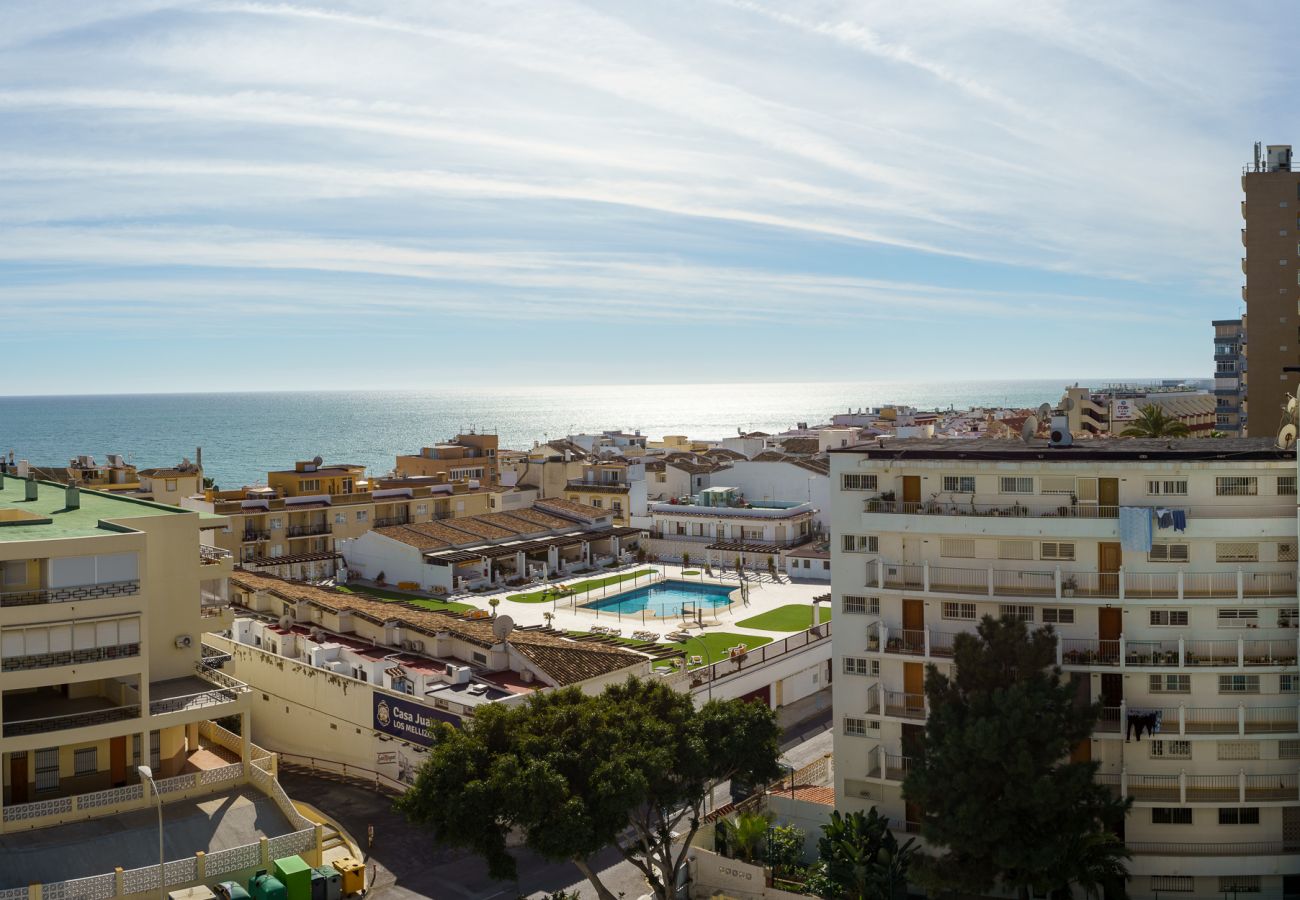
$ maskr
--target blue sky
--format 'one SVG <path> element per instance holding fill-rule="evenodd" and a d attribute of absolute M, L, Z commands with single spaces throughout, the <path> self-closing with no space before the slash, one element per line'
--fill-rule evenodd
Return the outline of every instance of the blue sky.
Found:
<path fill-rule="evenodd" d="M 1291 141 L 1294 25 L 1280 6 L 1165 3 L 960 2 L 923 4 L 705 0 L 581 4 L 559 1 L 293 3 L 0 0 L 0 349 L 5 393 L 435 387 L 443 384 L 1211 376 L 1211 320 L 1240 314 L 1240 171 L 1255 141 Z"/>

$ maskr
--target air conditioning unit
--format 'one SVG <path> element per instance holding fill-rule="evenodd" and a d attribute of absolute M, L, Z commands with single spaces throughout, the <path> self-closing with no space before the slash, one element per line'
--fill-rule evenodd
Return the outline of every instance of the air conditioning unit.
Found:
<path fill-rule="evenodd" d="M 1068 416 L 1053 416 L 1051 422 L 1049 440 L 1049 447 L 1067 447 L 1072 445 L 1072 436 L 1068 424 Z"/>
<path fill-rule="evenodd" d="M 424 642 L 421 640 L 411 640 L 411 649 L 415 652 L 420 653 L 424 653 Z"/>
<path fill-rule="evenodd" d="M 413 642 L 408 640 L 400 641 L 400 645 L 403 650 L 410 651 L 413 649 Z"/>
<path fill-rule="evenodd" d="M 179 635 L 174 639 L 175 646 L 180 649 L 188 648 L 192 646 L 193 638 L 189 635 Z"/>
<path fill-rule="evenodd" d="M 534 673 L 530 670 L 523 670 L 521 673 L 521 680 L 525 683 L 531 683 L 534 681 L 535 677 Z"/>

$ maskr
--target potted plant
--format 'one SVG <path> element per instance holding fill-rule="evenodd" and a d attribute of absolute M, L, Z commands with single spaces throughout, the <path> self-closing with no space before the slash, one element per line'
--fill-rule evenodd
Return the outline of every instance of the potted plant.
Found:
<path fill-rule="evenodd" d="M 1077 579 L 1072 575 L 1065 578 L 1062 584 L 1063 595 L 1067 597 L 1073 597 L 1077 588 Z"/>

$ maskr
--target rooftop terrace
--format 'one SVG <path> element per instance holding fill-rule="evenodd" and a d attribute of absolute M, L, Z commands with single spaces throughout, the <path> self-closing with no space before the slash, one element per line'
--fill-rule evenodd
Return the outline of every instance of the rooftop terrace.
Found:
<path fill-rule="evenodd" d="M 106 526 L 107 522 L 185 513 L 190 511 L 138 499 L 83 489 L 79 493 L 79 508 L 67 509 L 65 486 L 50 482 L 37 482 L 37 496 L 35 500 L 26 500 L 27 481 L 6 475 L 0 481 L 0 541 L 26 541 L 89 536 L 112 533 L 121 530 Z"/>

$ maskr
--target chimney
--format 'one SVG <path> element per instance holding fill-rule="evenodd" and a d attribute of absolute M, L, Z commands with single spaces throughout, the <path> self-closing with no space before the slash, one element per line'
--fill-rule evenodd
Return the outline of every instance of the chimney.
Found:
<path fill-rule="evenodd" d="M 79 489 L 75 483 L 69 482 L 65 490 L 65 508 L 70 509 L 79 509 L 80 504 L 79 493 Z"/>
<path fill-rule="evenodd" d="M 35 501 L 38 497 L 38 483 L 33 477 L 25 482 L 25 499 L 28 501 Z"/>

